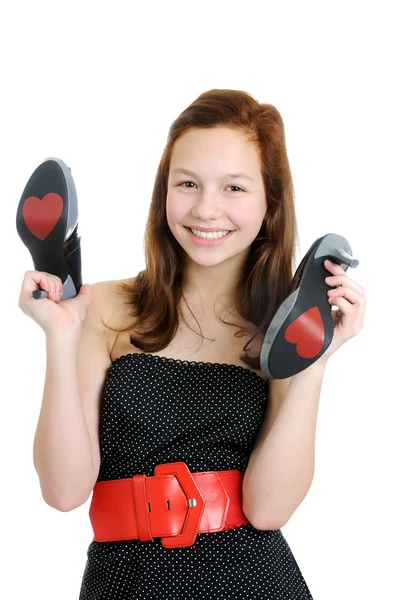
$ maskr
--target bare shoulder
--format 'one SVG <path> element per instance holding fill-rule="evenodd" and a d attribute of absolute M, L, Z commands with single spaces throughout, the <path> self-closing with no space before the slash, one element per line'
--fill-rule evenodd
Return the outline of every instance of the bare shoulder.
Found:
<path fill-rule="evenodd" d="M 102 330 L 103 338 L 111 356 L 111 351 L 119 332 L 113 330 L 127 326 L 132 320 L 130 314 L 129 289 L 133 284 L 135 278 L 102 281 L 91 284 L 92 294 L 92 302 L 89 308 L 89 325 Z"/>

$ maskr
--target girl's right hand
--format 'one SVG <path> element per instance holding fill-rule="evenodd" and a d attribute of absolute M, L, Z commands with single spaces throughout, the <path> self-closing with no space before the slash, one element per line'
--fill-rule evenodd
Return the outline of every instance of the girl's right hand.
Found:
<path fill-rule="evenodd" d="M 27 271 L 24 276 L 18 305 L 21 310 L 35 321 L 43 330 L 47 335 L 52 333 L 69 331 L 74 332 L 79 332 L 81 325 L 84 320 L 87 309 L 92 299 L 92 294 L 90 284 L 85 284 L 81 287 L 77 296 L 66 300 L 59 300 L 62 293 L 62 282 L 60 278 L 56 276 L 45 272 L 37 271 Z M 48 298 L 42 298 L 37 300 L 32 297 L 33 291 L 39 288 L 48 292 Z"/>

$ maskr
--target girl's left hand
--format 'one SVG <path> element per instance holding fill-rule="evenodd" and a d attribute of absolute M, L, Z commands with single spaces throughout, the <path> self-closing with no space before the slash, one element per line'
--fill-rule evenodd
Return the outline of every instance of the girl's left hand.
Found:
<path fill-rule="evenodd" d="M 332 316 L 334 324 L 334 335 L 331 343 L 321 358 L 327 361 L 332 354 L 347 341 L 358 334 L 364 326 L 364 317 L 366 302 L 365 291 L 363 287 L 349 277 L 341 266 L 325 259 L 324 266 L 332 275 L 326 277 L 325 282 L 332 286 L 339 285 L 340 287 L 336 289 L 331 289 L 327 291 L 329 304 L 337 306 L 339 310 L 332 310 Z"/>

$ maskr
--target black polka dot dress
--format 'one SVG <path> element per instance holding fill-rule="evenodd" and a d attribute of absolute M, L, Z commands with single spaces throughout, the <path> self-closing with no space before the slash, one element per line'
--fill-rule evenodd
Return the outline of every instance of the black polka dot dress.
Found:
<path fill-rule="evenodd" d="M 256 433 L 263 419 L 267 403 L 267 382 L 247 368 L 232 365 L 183 361 L 141 353 L 123 355 L 113 362 L 107 374 L 101 410 L 100 438 L 101 464 L 98 481 L 126 478 L 142 473 L 152 477 L 155 466 L 161 463 L 183 461 L 192 472 L 237 469 L 243 473 L 246 469 Z M 160 537 L 151 542 L 132 540 L 112 542 L 93 542 L 89 545 L 79 600 L 155 600 L 176 599 L 231 600 L 237 599 L 298 600 L 311 600 L 312 596 L 281 530 L 261 531 L 248 524 L 225 531 L 198 535 L 194 544 L 189 547 L 171 549 L 163 548 Z"/>

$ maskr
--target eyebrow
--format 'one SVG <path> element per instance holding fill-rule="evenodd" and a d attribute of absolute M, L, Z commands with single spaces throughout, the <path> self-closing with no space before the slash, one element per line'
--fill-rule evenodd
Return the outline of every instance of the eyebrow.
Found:
<path fill-rule="evenodd" d="M 247 174 L 243 173 L 230 173 L 225 175 L 226 178 L 236 179 L 240 178 L 245 179 L 247 179 L 254 182 L 253 178 Z M 195 177 L 199 177 L 194 172 L 183 168 L 175 168 L 177 169 L 173 169 L 172 173 L 180 173 Z M 223 179 L 223 177 L 220 178 Z"/>

